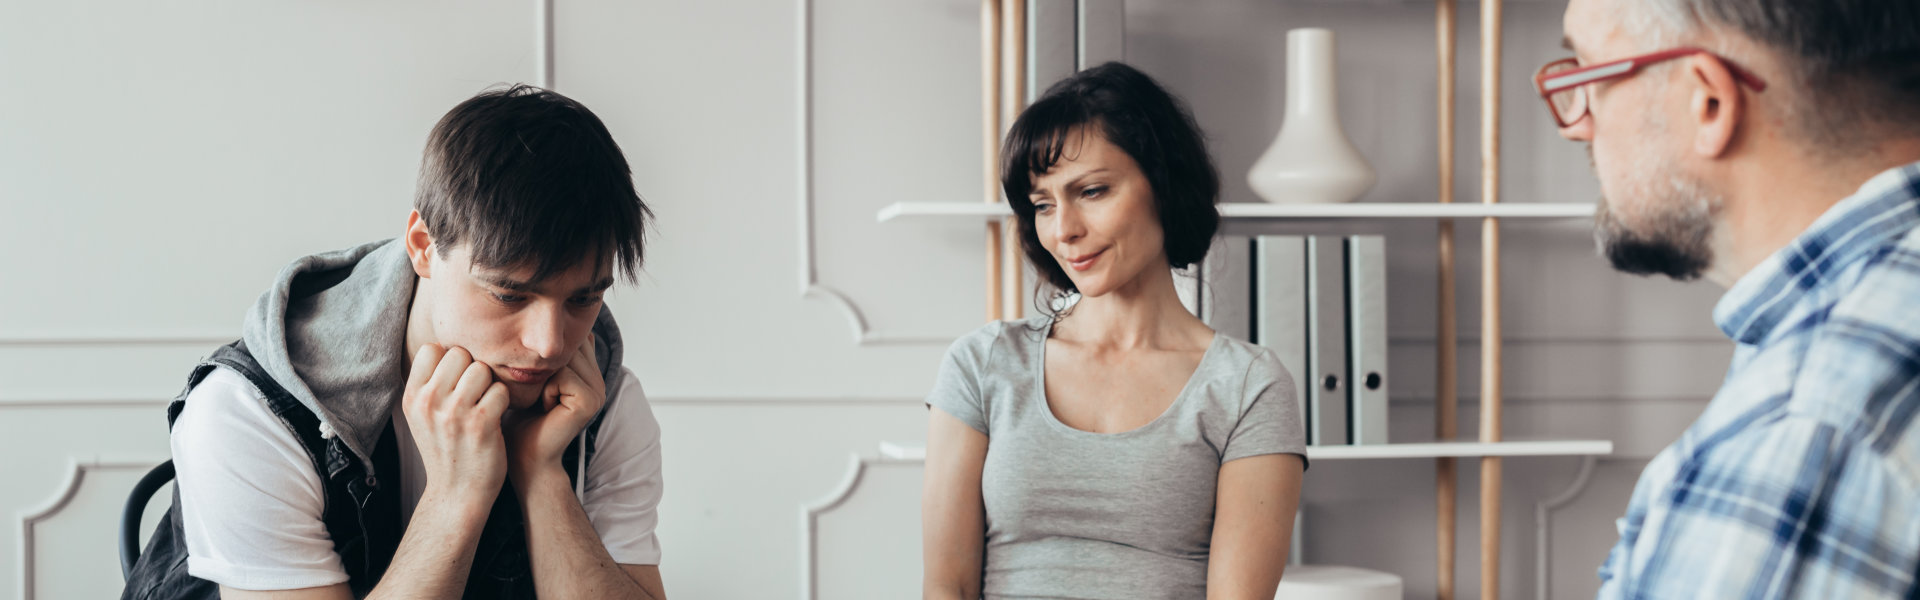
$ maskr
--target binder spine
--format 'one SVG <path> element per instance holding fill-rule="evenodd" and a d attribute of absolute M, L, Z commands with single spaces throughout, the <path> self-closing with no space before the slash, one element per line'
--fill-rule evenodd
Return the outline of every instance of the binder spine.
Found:
<path fill-rule="evenodd" d="M 1310 439 L 1321 445 L 1344 445 L 1350 443 L 1347 389 L 1348 362 L 1347 341 L 1345 264 L 1344 239 L 1336 236 L 1309 236 L 1307 244 L 1308 330 L 1309 364 L 1313 378 L 1308 387 L 1308 423 Z"/>
<path fill-rule="evenodd" d="M 1308 386 L 1313 377 L 1308 358 L 1307 259 L 1305 238 L 1298 236 L 1258 236 L 1253 238 L 1250 265 L 1252 279 L 1249 317 L 1253 342 L 1271 349 L 1293 379 L 1293 397 L 1298 404 L 1302 418 L 1311 423 Z M 1310 426 L 1308 444 L 1316 443 Z"/>
<path fill-rule="evenodd" d="M 1347 263 L 1349 351 L 1348 389 L 1351 444 L 1388 444 L 1388 411 L 1385 242 L 1381 236 L 1352 236 L 1347 239 L 1346 249 Z"/>

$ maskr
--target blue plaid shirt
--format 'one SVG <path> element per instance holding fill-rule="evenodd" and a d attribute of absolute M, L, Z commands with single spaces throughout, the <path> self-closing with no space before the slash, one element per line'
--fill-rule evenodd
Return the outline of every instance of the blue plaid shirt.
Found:
<path fill-rule="evenodd" d="M 1920 430 L 1914 423 L 1920 412 L 1920 235 L 1910 235 L 1920 224 L 1920 162 L 1881 173 L 1820 217 L 1796 240 L 1745 275 L 1724 296 L 1713 313 L 1717 325 L 1738 344 L 1724 385 L 1696 423 L 1648 465 L 1618 526 L 1621 537 L 1601 571 L 1600 598 L 1657 599 L 1749 598 L 1859 599 L 1920 597 Z"/>

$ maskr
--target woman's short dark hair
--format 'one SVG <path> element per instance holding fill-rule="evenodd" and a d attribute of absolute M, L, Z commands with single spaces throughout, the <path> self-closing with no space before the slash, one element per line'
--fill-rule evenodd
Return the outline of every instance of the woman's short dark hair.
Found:
<path fill-rule="evenodd" d="M 610 251 L 625 280 L 632 282 L 643 262 L 644 232 L 652 214 L 634 188 L 629 163 L 603 123 L 582 104 L 549 90 L 522 84 L 487 90 L 453 108 L 434 126 L 426 146 L 414 204 L 441 253 L 466 243 L 474 266 L 486 268 L 532 268 L 535 281 L 553 275 L 585 260 L 602 261 Z"/>
<path fill-rule="evenodd" d="M 1048 171 L 1059 161 L 1077 132 L 1096 130 L 1133 159 L 1148 180 L 1159 223 L 1164 232 L 1164 248 L 1170 267 L 1185 268 L 1203 259 L 1219 226 L 1217 173 L 1196 122 L 1185 105 L 1142 72 L 1119 62 L 1111 62 L 1080 72 L 1056 84 L 1022 113 L 1007 134 L 1003 151 L 1002 186 L 1012 210 L 1023 252 L 1044 281 L 1063 292 L 1078 292 L 1070 278 L 1039 241 L 1034 221 L 1034 206 L 1029 197 L 1034 176 Z"/>

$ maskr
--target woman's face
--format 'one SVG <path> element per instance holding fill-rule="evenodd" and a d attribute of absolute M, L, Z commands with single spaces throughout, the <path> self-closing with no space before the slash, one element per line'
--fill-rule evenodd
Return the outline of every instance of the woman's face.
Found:
<path fill-rule="evenodd" d="M 1037 237 L 1084 297 L 1099 297 L 1132 283 L 1150 268 L 1167 268 L 1163 233 L 1156 214 L 1150 185 L 1139 167 L 1128 154 L 1104 138 L 1097 127 L 1083 127 L 1070 135 L 1061 158 L 1045 173 L 1034 175 L 1029 199 L 1035 207 L 1034 221 Z"/>

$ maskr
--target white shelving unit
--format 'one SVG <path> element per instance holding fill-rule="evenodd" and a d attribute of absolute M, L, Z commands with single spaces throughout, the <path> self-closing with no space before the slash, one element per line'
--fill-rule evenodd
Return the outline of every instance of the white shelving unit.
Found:
<path fill-rule="evenodd" d="M 1591 219 L 1596 205 L 1589 203 L 1416 203 L 1271 204 L 1267 203 L 1223 203 L 1219 205 L 1223 219 L 1314 222 L 1341 221 L 1423 220 L 1500 218 L 1505 219 Z M 1610 440 L 1536 440 L 1491 442 L 1463 441 L 1308 447 L 1308 458 L 1315 460 L 1569 456 L 1607 456 L 1614 451 Z M 1005 203 L 954 202 L 900 202 L 886 206 L 876 216 L 881 224 L 909 218 L 1007 219 L 1012 214 Z M 924 447 L 883 442 L 880 454 L 892 460 L 924 460 Z"/>
<path fill-rule="evenodd" d="M 1308 446 L 1307 457 L 1311 460 L 1335 460 L 1437 458 L 1602 456 L 1613 453 L 1613 442 L 1609 440 L 1549 440 L 1527 441 L 1522 440 L 1486 443 L 1465 441 L 1337 446 Z M 924 445 L 882 442 L 879 449 L 881 456 L 890 460 L 909 461 L 925 460 L 925 449 Z"/>
<path fill-rule="evenodd" d="M 1499 553 L 1498 539 L 1498 518 L 1487 515 L 1489 508 L 1497 515 L 1500 480 L 1498 461 L 1511 457 L 1585 457 L 1587 471 L 1596 457 L 1611 455 L 1615 447 L 1611 440 L 1457 441 L 1307 447 L 1309 460 L 1439 459 L 1442 492 L 1449 501 L 1440 508 L 1439 535 L 1443 549 L 1439 567 L 1442 597 L 1452 596 L 1454 524 L 1451 501 L 1455 459 L 1480 459 L 1483 477 L 1493 481 L 1493 488 L 1482 487 L 1482 560 L 1497 566 L 1490 568 L 1483 564 L 1482 580 L 1497 580 Z M 1275 224 L 1297 225 L 1310 229 L 1369 227 L 1394 221 L 1428 220 L 1446 224 L 1455 219 L 1480 219 L 1484 225 L 1496 222 L 1485 219 L 1543 221 L 1550 222 L 1592 218 L 1596 207 L 1589 203 L 1419 203 L 1272 204 L 1268 203 L 1223 203 L 1219 205 L 1222 220 L 1257 223 L 1269 228 Z M 986 222 L 991 230 L 998 231 L 1013 214 L 1006 203 L 966 202 L 899 202 L 884 207 L 875 217 L 881 224 L 909 218 L 972 219 Z M 890 443 L 881 443 L 880 453 L 884 460 L 912 462 L 925 461 L 925 446 Z M 1498 585 L 1482 587 L 1482 600 L 1498 599 Z M 1001 254 L 989 258 L 989 264 L 999 264 Z M 1294 556 L 1301 555 L 1296 536 Z M 1543 561 L 1535 568 L 1545 573 Z M 1499 431 L 1497 419 L 1490 429 Z M 1452 432 L 1443 426 L 1442 436 Z"/>
<path fill-rule="evenodd" d="M 1326 220 L 1443 219 L 1501 218 L 1506 219 L 1580 219 L 1593 217 L 1596 205 L 1589 203 L 1445 203 L 1419 203 L 1272 204 L 1266 203 L 1223 203 L 1219 205 L 1222 217 L 1226 219 Z M 961 202 L 900 202 L 886 206 L 877 213 L 877 221 L 884 223 L 904 218 L 934 217 L 945 218 L 1002 219 L 1012 215 L 1005 203 Z"/>

